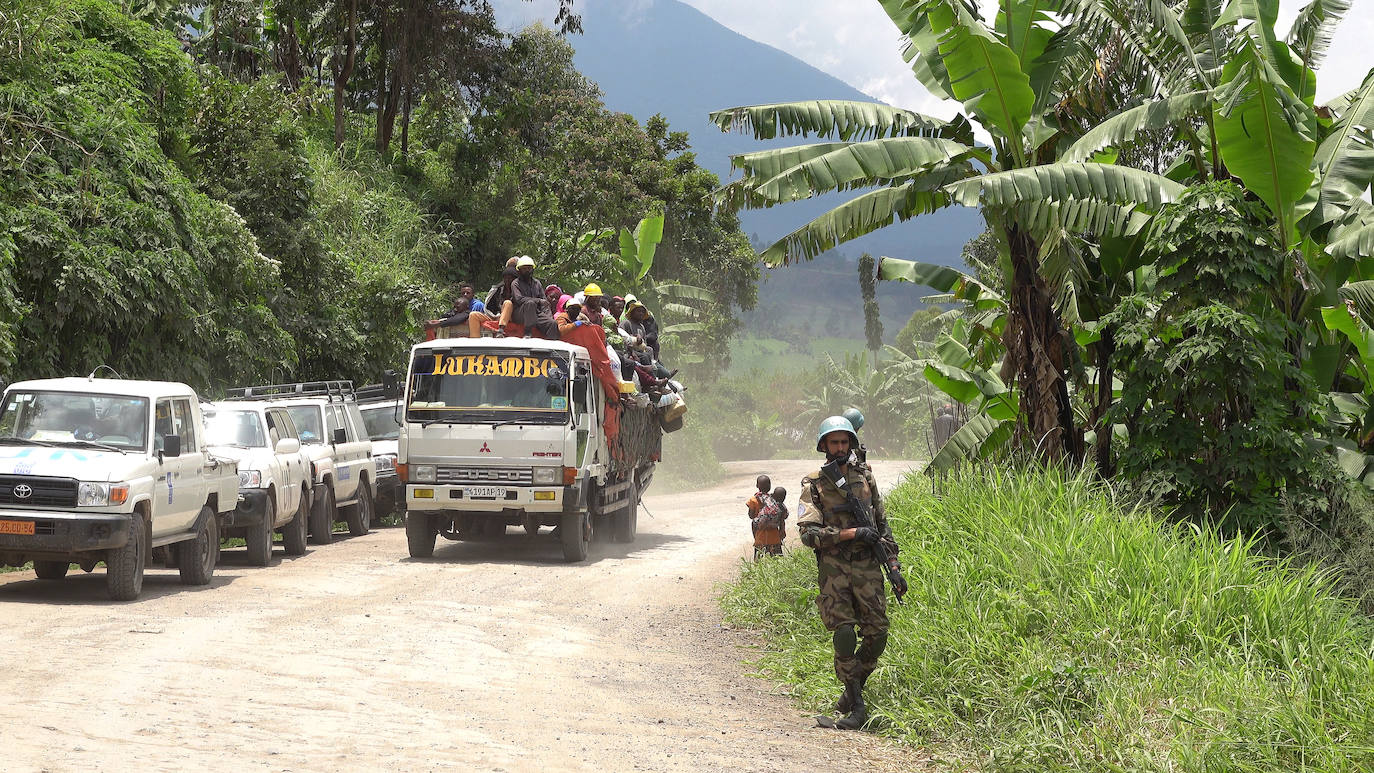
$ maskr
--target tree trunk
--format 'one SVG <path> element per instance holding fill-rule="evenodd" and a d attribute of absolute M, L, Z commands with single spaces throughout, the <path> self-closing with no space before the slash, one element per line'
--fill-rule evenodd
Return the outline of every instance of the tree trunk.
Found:
<path fill-rule="evenodd" d="M 278 21 L 283 32 L 278 49 L 278 65 L 286 79 L 288 87 L 293 92 L 299 89 L 304 77 L 302 66 L 299 42 L 296 31 L 296 20 L 289 16 L 282 16 Z"/>
<path fill-rule="evenodd" d="M 387 89 L 387 81 L 390 50 L 389 51 L 388 18 L 387 10 L 384 3 L 380 10 L 380 21 L 378 25 L 378 44 L 379 58 L 376 95 L 375 100 L 377 115 L 375 134 L 375 145 L 378 152 L 384 151 L 384 147 L 381 116 L 384 114 Z"/>
<path fill-rule="evenodd" d="M 379 151 L 388 150 L 394 132 L 395 120 L 400 110 L 404 87 L 409 85 L 411 78 L 411 53 L 414 34 L 415 20 L 418 14 L 418 5 L 416 0 L 407 0 L 403 8 L 397 45 L 396 60 L 385 106 L 380 118 L 379 129 Z"/>
<path fill-rule="evenodd" d="M 1107 419 L 1107 414 L 1114 400 L 1112 360 L 1115 349 L 1114 335 L 1110 327 L 1104 326 L 1101 333 L 1101 339 L 1095 344 L 1098 373 L 1097 398 L 1093 417 L 1097 440 L 1095 452 L 1097 469 L 1103 478 L 1111 477 L 1114 473 L 1111 451 L 1113 436 L 1112 425 Z"/>
<path fill-rule="evenodd" d="M 344 47 L 345 51 L 342 63 L 334 66 L 333 100 L 334 106 L 334 142 L 336 150 L 342 147 L 345 137 L 346 118 L 345 97 L 346 88 L 353 71 L 356 59 L 357 43 L 358 0 L 347 0 L 347 15 Z"/>
<path fill-rule="evenodd" d="M 1029 442 L 1041 458 L 1053 461 L 1081 462 L 1083 458 L 1082 438 L 1073 420 L 1066 379 L 1066 333 L 1039 271 L 1038 246 L 1032 235 L 1011 224 L 1006 230 L 1013 271 L 1013 282 L 1010 290 L 1008 323 L 1003 339 L 1008 352 L 1004 376 L 1014 376 L 1021 392 L 1021 413 L 1025 429 L 1029 431 Z"/>
<path fill-rule="evenodd" d="M 405 88 L 404 104 L 402 112 L 401 153 L 402 158 L 405 159 L 408 153 L 408 129 L 410 121 L 412 107 L 413 89 L 413 84 L 407 84 Z"/>

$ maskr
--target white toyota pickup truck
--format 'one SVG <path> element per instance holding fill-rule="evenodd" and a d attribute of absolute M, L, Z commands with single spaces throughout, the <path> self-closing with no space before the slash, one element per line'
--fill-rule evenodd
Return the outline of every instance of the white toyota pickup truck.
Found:
<path fill-rule="evenodd" d="M 100 560 L 106 561 L 108 594 L 115 600 L 133 600 L 141 593 L 146 563 L 157 558 L 178 568 L 183 584 L 208 585 L 219 557 L 218 519 L 234 511 L 239 491 L 236 463 L 206 453 L 198 395 L 188 386 L 180 383 L 92 378 L 62 378 L 19 382 L 6 388 L 0 407 L 0 565 L 20 566 L 32 559 L 39 579 L 56 580 L 65 576 L 72 562 L 90 572 Z"/>

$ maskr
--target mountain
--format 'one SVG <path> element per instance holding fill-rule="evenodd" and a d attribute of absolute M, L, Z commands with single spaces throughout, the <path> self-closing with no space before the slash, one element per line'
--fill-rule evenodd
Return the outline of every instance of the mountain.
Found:
<path fill-rule="evenodd" d="M 786 53 L 733 32 L 701 12 L 676 0 L 578 0 L 576 8 L 583 17 L 584 34 L 571 37 L 578 69 L 601 86 L 608 108 L 629 113 L 642 121 L 660 112 L 674 129 L 688 131 L 699 164 L 717 173 L 723 181 L 731 179 L 729 155 L 807 141 L 794 138 L 762 143 L 745 134 L 721 132 L 707 117 L 712 110 L 741 105 L 814 99 L 874 100 L 857 89 Z M 982 219 L 975 210 L 951 208 L 886 228 L 845 244 L 833 253 L 808 263 L 766 271 L 758 308 L 752 318 L 790 316 L 799 298 L 811 298 L 828 306 L 852 304 L 862 329 L 856 257 L 865 252 L 959 266 L 962 245 L 982 230 Z M 770 243 L 852 196 L 848 192 L 741 214 L 744 230 L 758 242 Z M 887 337 L 890 341 L 929 289 L 882 282 L 877 293 Z M 549 1 L 498 0 L 494 4 L 503 26 L 514 28 L 554 17 Z M 852 335 L 850 328 L 831 335 Z M 883 40 L 880 45 L 896 45 L 895 41 Z"/>

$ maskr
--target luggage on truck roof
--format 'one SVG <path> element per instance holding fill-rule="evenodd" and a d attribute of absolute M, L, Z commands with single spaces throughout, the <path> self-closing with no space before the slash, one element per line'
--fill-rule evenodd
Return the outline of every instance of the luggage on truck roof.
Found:
<path fill-rule="evenodd" d="M 248 400 L 271 399 L 279 400 L 306 397 L 326 397 L 331 401 L 335 400 L 344 401 L 354 397 L 355 391 L 351 380 L 330 380 L 324 381 L 299 382 L 288 384 L 274 384 L 232 388 L 227 391 L 226 400 Z"/>

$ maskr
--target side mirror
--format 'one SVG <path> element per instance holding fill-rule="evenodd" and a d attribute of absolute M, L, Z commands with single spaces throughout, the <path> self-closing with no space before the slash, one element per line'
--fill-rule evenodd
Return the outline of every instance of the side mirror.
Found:
<path fill-rule="evenodd" d="M 168 435 L 163 437 L 163 442 L 162 453 L 164 457 L 171 457 L 173 458 L 181 456 L 181 440 L 179 436 L 175 435 Z"/>
<path fill-rule="evenodd" d="M 400 394 L 398 373 L 394 370 L 388 369 L 383 372 L 383 392 L 386 397 L 396 399 Z"/>
<path fill-rule="evenodd" d="M 346 429 L 341 428 L 335 428 L 333 435 L 333 444 L 347 443 Z"/>
<path fill-rule="evenodd" d="M 300 448 L 300 441 L 295 438 L 284 438 L 277 441 L 275 448 L 275 453 L 280 454 L 291 454 L 299 452 Z"/>

